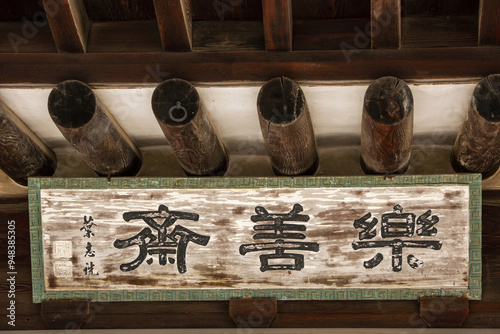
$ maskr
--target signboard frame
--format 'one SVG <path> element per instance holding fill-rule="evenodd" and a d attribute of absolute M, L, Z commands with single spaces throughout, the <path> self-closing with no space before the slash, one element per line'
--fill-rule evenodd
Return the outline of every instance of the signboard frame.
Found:
<path fill-rule="evenodd" d="M 261 298 L 276 298 L 280 300 L 415 300 L 421 297 L 466 297 L 472 300 L 481 300 L 481 174 L 455 174 L 453 175 L 401 175 L 388 177 L 380 176 L 318 177 L 272 177 L 208 178 L 113 178 L 109 180 L 105 178 L 30 178 L 28 191 L 29 201 L 31 256 L 33 295 L 33 303 L 39 303 L 45 300 L 64 300 L 79 299 L 103 302 L 118 301 L 212 301 L 246 297 Z M 46 291 L 44 271 L 41 200 L 40 191 L 44 189 L 248 189 L 271 188 L 344 188 L 360 187 L 364 188 L 385 187 L 412 187 L 427 186 L 436 187 L 450 185 L 469 186 L 469 276 L 468 288 L 418 289 L 407 288 L 393 289 L 374 289 L 368 288 L 352 289 L 346 288 L 318 289 L 298 289 L 290 288 L 268 289 L 222 289 L 146 290 L 116 290 L 96 291 L 86 290 Z"/>

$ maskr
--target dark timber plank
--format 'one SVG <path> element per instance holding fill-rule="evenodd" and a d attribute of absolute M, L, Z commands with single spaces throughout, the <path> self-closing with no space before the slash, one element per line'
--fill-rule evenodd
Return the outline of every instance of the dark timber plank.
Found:
<path fill-rule="evenodd" d="M 419 47 L 423 48 L 440 47 L 468 47 L 477 46 L 478 30 L 478 19 L 476 15 L 471 16 L 450 16 L 428 17 L 402 17 L 402 48 L 414 48 Z"/>
<path fill-rule="evenodd" d="M 164 51 L 190 51 L 192 46 L 192 25 L 191 12 L 188 0 L 154 0 L 155 10 Z"/>
<path fill-rule="evenodd" d="M 61 52 L 82 53 L 86 52 L 86 47 L 90 23 L 82 0 L 61 0 L 57 1 L 51 0 L 43 0 L 44 6 L 57 50 Z"/>
<path fill-rule="evenodd" d="M 16 53 L 20 52 L 25 53 L 55 53 L 57 50 L 53 40 L 51 32 L 48 24 L 38 27 L 28 20 L 23 22 L 0 22 L 0 53 Z"/>
<path fill-rule="evenodd" d="M 371 0 L 371 31 L 372 49 L 383 49 L 400 48 L 401 44 L 401 0 Z"/>
<path fill-rule="evenodd" d="M 370 48 L 370 36 L 366 34 L 366 26 L 370 30 L 370 18 L 357 18 L 352 19 L 316 20 L 293 20 L 293 48 L 295 51 L 302 50 L 341 50 L 343 45 L 347 44 L 360 49 Z M 364 39 L 357 36 L 362 32 Z"/>
<path fill-rule="evenodd" d="M 153 20 L 155 19 L 155 12 L 153 4 L 153 0 L 105 0 L 107 1 L 99 0 L 83 0 L 88 13 L 89 18 L 93 22 L 124 21 L 130 21 Z"/>
<path fill-rule="evenodd" d="M 479 19 L 479 45 L 500 45 L 500 1 L 496 0 L 481 0 L 480 4 Z"/>
<path fill-rule="evenodd" d="M 90 30 L 87 49 L 88 53 L 119 52 L 162 52 L 162 47 L 157 22 L 152 20 L 147 21 L 113 22 L 105 22 L 93 23 Z"/>
<path fill-rule="evenodd" d="M 279 53 L 261 51 L 224 53 L 220 52 L 176 52 L 154 53 L 52 54 L 0 54 L 0 84 L 42 83 L 55 84 L 70 78 L 90 83 L 156 83 L 171 78 L 177 77 L 194 82 L 266 81 L 276 76 L 285 76 L 299 80 L 372 80 L 388 74 L 404 79 L 445 79 L 479 77 L 500 72 L 500 48 L 495 47 L 481 48 L 456 48 L 369 50 L 302 51 Z"/>
<path fill-rule="evenodd" d="M 193 21 L 193 51 L 222 51 L 265 50 L 264 34 L 262 22 L 252 21 Z"/>
<path fill-rule="evenodd" d="M 263 0 L 263 15 L 264 29 L 266 48 L 269 51 L 292 51 L 292 7 L 291 0 Z"/>

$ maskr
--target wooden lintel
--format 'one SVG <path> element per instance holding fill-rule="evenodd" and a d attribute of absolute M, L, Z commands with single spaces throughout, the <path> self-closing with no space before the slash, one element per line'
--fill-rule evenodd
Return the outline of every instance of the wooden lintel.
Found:
<path fill-rule="evenodd" d="M 373 49 L 387 49 L 400 48 L 401 44 L 401 0 L 371 0 L 371 40 Z"/>
<path fill-rule="evenodd" d="M 31 54 L 0 54 L 0 84 L 56 84 L 70 78 L 93 84 L 105 83 L 130 84 L 158 83 L 170 78 L 182 78 L 194 83 L 211 82 L 266 81 L 278 76 L 287 76 L 297 81 L 366 80 L 373 80 L 388 74 L 405 80 L 422 79 L 444 79 L 477 78 L 500 72 L 500 47 L 475 47 L 451 48 L 370 50 L 301 51 L 289 52 L 268 52 L 260 51 L 238 52 L 172 52 L 138 53 L 54 54 L 35 53 Z"/>
<path fill-rule="evenodd" d="M 78 53 L 85 53 L 90 26 L 90 22 L 82 0 L 43 0 L 43 3 L 54 41 L 59 52 Z"/>
<path fill-rule="evenodd" d="M 192 47 L 192 22 L 190 6 L 187 0 L 154 0 L 155 9 L 162 45 L 164 51 L 191 51 Z"/>
<path fill-rule="evenodd" d="M 80 329 L 83 325 L 90 317 L 90 302 L 86 300 L 48 300 L 42 302 L 41 309 L 41 317 L 49 329 L 61 329 L 71 330 Z"/>
<path fill-rule="evenodd" d="M 465 297 L 422 297 L 420 300 L 420 315 L 429 326 L 430 327 L 450 327 L 454 328 L 461 327 L 465 321 L 469 313 L 469 300 Z"/>
<path fill-rule="evenodd" d="M 291 0 L 263 0 L 262 4 L 263 6 L 263 18 L 265 39 L 266 49 L 269 51 L 292 51 L 292 7 Z"/>
<path fill-rule="evenodd" d="M 496 0 L 480 0 L 479 19 L 479 46 L 493 45 L 500 46 L 500 1 Z"/>
<path fill-rule="evenodd" d="M 277 300 L 274 298 L 244 298 L 240 299 L 231 299 L 229 302 L 229 313 L 238 328 L 268 328 L 276 317 L 277 309 Z"/>

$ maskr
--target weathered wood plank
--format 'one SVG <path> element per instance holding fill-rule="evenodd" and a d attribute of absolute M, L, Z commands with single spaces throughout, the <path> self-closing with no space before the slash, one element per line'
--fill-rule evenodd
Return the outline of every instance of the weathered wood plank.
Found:
<path fill-rule="evenodd" d="M 500 2 L 495 0 L 480 0 L 479 19 L 479 46 L 493 45 L 500 46 Z"/>
<path fill-rule="evenodd" d="M 152 109 L 161 128 L 173 149 L 180 164 L 188 175 L 207 176 L 224 175 L 228 166 L 228 157 L 224 147 L 204 109 L 202 102 L 194 86 L 185 80 L 177 79 L 171 79 L 163 82 L 155 89 L 152 99 Z"/>
<path fill-rule="evenodd" d="M 263 13 L 264 31 L 266 47 L 266 50 L 271 51 L 292 51 L 292 30 L 293 26 L 292 13 L 292 5 L 291 0 L 265 0 L 263 3 Z"/>
<path fill-rule="evenodd" d="M 222 51 L 265 50 L 264 32 L 262 22 L 252 21 L 195 21 L 193 24 L 193 51 L 203 51 L 218 52 Z"/>
<path fill-rule="evenodd" d="M 158 28 L 158 22 L 150 20 L 148 21 L 114 22 L 102 22 L 92 23 L 88 39 L 87 52 L 92 53 L 127 52 L 162 52 L 162 47 L 161 40 Z"/>
<path fill-rule="evenodd" d="M 75 80 L 67 80 L 59 84 L 54 88 L 49 96 L 48 103 L 49 114 L 56 125 L 63 135 L 75 148 L 86 162 L 100 176 L 135 175 L 141 167 L 141 155 L 139 151 L 105 108 L 87 85 Z"/>
<path fill-rule="evenodd" d="M 46 24 L 40 27 L 35 26 L 32 22 L 26 21 L 22 22 L 0 22 L 0 53 L 16 53 L 20 52 L 25 53 L 53 53 L 57 52 L 49 26 Z"/>
<path fill-rule="evenodd" d="M 154 9 L 153 0 L 129 0 L 125 1 L 121 0 L 109 0 L 105 1 L 99 0 L 83 0 L 88 12 L 88 16 L 92 22 L 129 21 L 155 20 L 155 11 Z"/>
<path fill-rule="evenodd" d="M 70 77 L 82 81 L 92 83 L 158 83 L 158 77 L 163 79 L 179 77 L 192 82 L 266 81 L 276 76 L 285 76 L 300 80 L 374 80 L 388 73 L 403 79 L 446 79 L 478 77 L 500 72 L 500 48 L 465 48 L 456 48 L 370 50 L 302 51 L 276 53 L 259 51 L 247 52 L 198 52 L 132 53 L 78 54 L 0 54 L 0 84 L 41 83 L 56 84 Z"/>
<path fill-rule="evenodd" d="M 41 176 L 51 176 L 55 172 L 57 165 L 57 160 L 55 155 L 52 150 L 42 143 L 40 139 L 6 106 L 0 100 L 0 168 L 11 178 L 19 184 L 26 186 L 28 177 Z"/>
<path fill-rule="evenodd" d="M 260 125 L 266 148 L 269 155 L 274 172 L 278 175 L 313 175 L 316 171 L 319 161 L 313 127 L 304 93 L 297 83 L 287 77 L 279 77 L 271 80 L 261 87 L 257 100 L 257 106 Z"/>
<path fill-rule="evenodd" d="M 371 0 L 371 43 L 372 49 L 382 49 L 401 48 L 401 0 Z"/>
<path fill-rule="evenodd" d="M 475 172 L 482 173 L 484 178 L 492 176 L 498 169 L 500 165 L 500 74 L 495 75 L 490 75 L 480 81 L 476 87 L 473 94 L 467 116 L 458 133 L 451 155 L 451 162 L 455 171 L 460 172 Z"/>
<path fill-rule="evenodd" d="M 478 18 L 476 14 L 472 16 L 450 16 L 428 17 L 402 17 L 402 48 L 458 47 L 477 46 L 478 34 Z"/>
<path fill-rule="evenodd" d="M 92 298 L 93 293 L 85 290 L 100 290 L 99 297 L 111 300 L 148 299 L 149 294 L 139 297 L 149 289 L 167 289 L 170 299 L 196 298 L 204 300 L 227 299 L 235 288 L 250 291 L 257 289 L 286 289 L 285 299 L 309 298 L 309 293 L 317 294 L 320 299 L 338 299 L 343 294 L 349 294 L 349 299 L 391 299 L 403 289 L 408 293 L 405 298 L 414 298 L 439 291 L 464 293 L 475 281 L 477 273 L 469 273 L 469 237 L 474 240 L 478 222 L 476 218 L 469 223 L 469 201 L 475 204 L 477 195 L 470 194 L 468 185 L 354 188 L 248 188 L 242 189 L 226 187 L 184 189 L 183 183 L 188 184 L 197 179 L 175 179 L 169 189 L 145 189 L 153 180 L 145 180 L 142 189 L 128 189 L 111 185 L 109 189 L 41 189 L 40 194 L 41 215 L 42 229 L 34 232 L 34 248 L 43 239 L 45 291 L 49 293 L 60 291 L 83 291 L 77 295 Z M 77 188 L 81 188 L 93 181 L 73 179 L 67 182 Z M 202 284 L 204 291 L 193 292 L 198 297 L 188 297 L 186 290 L 197 289 Z M 103 289 L 117 291 L 104 298 Z M 63 235 L 56 232 L 62 229 L 67 232 Z M 266 179 L 272 183 L 281 179 Z M 35 268 L 34 275 L 38 276 L 39 269 Z M 278 253 L 265 254 L 266 250 Z"/>
<path fill-rule="evenodd" d="M 154 0 L 155 11 L 164 52 L 165 51 L 190 51 L 192 47 L 192 22 L 190 5 L 188 0 Z"/>
<path fill-rule="evenodd" d="M 90 21 L 88 17 L 82 0 L 61 0 L 57 1 L 51 0 L 43 0 L 43 3 L 54 41 L 59 52 L 82 53 L 86 52 L 87 39 L 90 27 Z"/>
<path fill-rule="evenodd" d="M 371 83 L 365 94 L 362 117 L 361 136 L 361 166 L 366 174 L 381 174 L 404 173 L 409 166 L 413 136 L 413 97 L 411 91 L 404 81 L 394 77 L 383 77 Z"/>

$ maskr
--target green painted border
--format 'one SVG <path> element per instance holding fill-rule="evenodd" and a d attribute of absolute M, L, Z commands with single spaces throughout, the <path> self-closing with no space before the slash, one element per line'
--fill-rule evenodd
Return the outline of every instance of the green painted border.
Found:
<path fill-rule="evenodd" d="M 404 175 L 387 178 L 380 176 L 334 177 L 288 177 L 256 178 L 251 177 L 241 178 L 114 178 L 109 182 L 104 178 L 30 178 L 28 188 L 29 203 L 33 302 L 40 303 L 44 300 L 81 299 L 104 302 L 111 301 L 211 301 L 245 297 L 272 297 L 282 300 L 414 300 L 424 296 L 449 297 L 467 297 L 472 300 L 481 300 L 481 274 L 482 270 L 481 251 L 481 174 L 455 174 L 451 175 Z M 172 290 L 102 291 L 72 291 L 46 292 L 44 284 L 43 254 L 41 222 L 40 189 L 47 189 L 218 189 L 229 188 L 236 189 L 263 188 L 326 188 L 349 187 L 382 187 L 441 186 L 443 185 L 469 185 L 469 209 L 470 214 L 469 245 L 469 289 L 303 289 L 244 290 L 240 289 Z"/>

